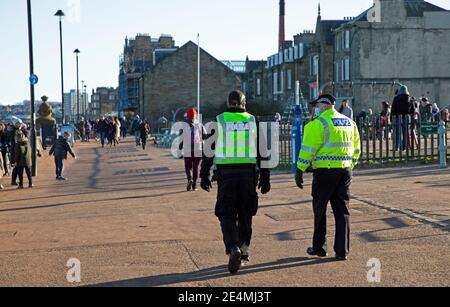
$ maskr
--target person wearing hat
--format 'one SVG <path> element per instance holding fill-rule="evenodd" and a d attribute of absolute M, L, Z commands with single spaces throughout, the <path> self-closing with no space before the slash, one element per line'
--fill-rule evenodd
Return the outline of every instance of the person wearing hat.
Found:
<path fill-rule="evenodd" d="M 192 108 L 187 111 L 186 116 L 187 124 L 183 132 L 183 139 L 180 145 L 180 150 L 182 150 L 185 164 L 185 169 L 187 180 L 187 191 L 197 191 L 197 183 L 199 176 L 199 167 L 202 160 L 203 144 L 203 140 L 207 137 L 205 129 L 202 124 L 198 122 L 198 114 L 196 109 Z"/>
<path fill-rule="evenodd" d="M 334 213 L 336 224 L 336 233 L 334 249 L 337 260 L 347 260 L 350 249 L 350 215 L 349 211 L 350 195 L 350 188 L 352 181 L 352 171 L 358 162 L 360 155 L 360 136 L 356 124 L 350 119 L 335 110 L 336 99 L 331 95 L 323 95 L 311 103 L 314 110 L 314 118 L 305 128 L 302 146 L 297 165 L 297 170 L 295 179 L 297 185 L 300 189 L 304 188 L 303 174 L 312 167 L 313 173 L 313 184 L 312 188 L 314 219 L 314 231 L 313 246 L 306 251 L 310 256 L 327 257 L 327 206 L 330 201 Z"/>
<path fill-rule="evenodd" d="M 33 186 L 31 171 L 32 163 L 32 158 L 31 147 L 28 140 L 23 133 L 19 131 L 16 135 L 15 154 L 15 166 L 17 170 L 17 174 L 19 179 L 19 184 L 18 188 L 23 189 L 24 184 L 23 175 L 25 170 L 27 176 L 30 188 L 34 187 Z"/>
<path fill-rule="evenodd" d="M 223 235 L 223 239 L 229 259 L 228 269 L 231 274 L 237 273 L 242 265 L 249 261 L 249 249 L 252 237 L 252 220 L 258 210 L 258 201 L 257 186 L 263 195 L 270 192 L 270 170 L 260 167 L 262 160 L 258 151 L 258 130 L 256 118 L 246 111 L 246 97 L 241 91 L 232 91 L 228 99 L 228 110 L 217 117 L 217 130 L 214 134 L 217 138 L 212 146 L 214 150 L 213 157 L 204 157 L 201 169 L 201 188 L 209 193 L 212 187 L 210 175 L 210 170 L 215 163 L 217 171 L 218 192 L 215 213 L 220 222 Z"/>

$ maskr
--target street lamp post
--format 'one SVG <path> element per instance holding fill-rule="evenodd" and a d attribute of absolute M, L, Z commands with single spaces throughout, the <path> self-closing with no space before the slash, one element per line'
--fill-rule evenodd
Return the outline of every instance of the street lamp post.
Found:
<path fill-rule="evenodd" d="M 37 171 L 37 163 L 36 142 L 35 119 L 35 95 L 34 82 L 30 82 L 31 114 L 31 128 L 30 135 L 32 150 L 32 175 L 36 177 Z M 34 69 L 33 46 L 32 23 L 31 0 L 27 0 L 28 29 L 29 49 L 29 58 L 30 72 L 30 76 L 34 76 Z"/>
<path fill-rule="evenodd" d="M 77 49 L 73 52 L 76 54 L 76 63 L 77 81 L 77 123 L 81 122 L 80 121 L 80 101 L 79 84 L 79 55 L 80 51 L 81 50 Z"/>
<path fill-rule="evenodd" d="M 59 17 L 59 21 L 60 41 L 60 50 L 61 70 L 61 84 L 62 110 L 62 123 L 64 126 L 65 122 L 65 113 L 64 92 L 64 78 L 63 57 L 63 50 L 62 29 L 62 19 L 65 15 L 63 11 L 59 10 L 53 15 Z"/>

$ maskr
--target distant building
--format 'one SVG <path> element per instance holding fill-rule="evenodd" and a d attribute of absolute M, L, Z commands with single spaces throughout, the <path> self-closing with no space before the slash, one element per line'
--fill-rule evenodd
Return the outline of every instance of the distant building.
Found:
<path fill-rule="evenodd" d="M 124 51 L 120 59 L 119 88 L 119 108 L 120 112 L 128 112 L 141 113 L 142 105 L 141 92 L 142 94 L 142 79 L 143 75 L 164 58 L 177 50 L 172 36 L 168 35 L 162 35 L 156 39 L 147 34 L 139 34 L 133 39 L 125 39 Z"/>
<path fill-rule="evenodd" d="M 79 94 L 79 98 L 77 94 L 77 90 L 73 89 L 69 92 L 64 94 L 64 99 L 65 109 L 64 111 L 66 119 L 66 122 L 77 122 L 79 118 L 85 117 L 89 117 L 89 102 L 87 93 L 83 93 L 80 89 Z"/>
<path fill-rule="evenodd" d="M 343 24 L 336 30 L 335 77 L 335 94 L 339 97 L 351 97 L 357 110 L 371 108 L 375 111 L 380 110 L 380 103 L 385 100 L 392 101 L 399 83 L 407 85 L 412 95 L 417 97 L 427 96 L 434 102 L 443 104 L 450 102 L 450 12 L 422 0 L 374 0 L 374 6 L 355 18 Z"/>
<path fill-rule="evenodd" d="M 116 113 L 117 115 L 119 103 L 118 90 L 114 88 L 108 87 L 100 87 L 92 91 L 91 102 L 91 113 L 92 119 L 95 119 L 105 115 Z"/>
<path fill-rule="evenodd" d="M 154 123 L 163 116 L 171 120 L 178 114 L 177 119 L 182 119 L 185 111 L 189 108 L 197 107 L 197 80 L 198 58 L 198 46 L 194 43 L 190 41 L 176 51 L 159 62 L 150 70 L 144 75 L 143 110 L 143 115 Z M 215 58 L 201 48 L 201 112 L 205 118 L 212 118 L 220 112 L 223 112 L 226 107 L 226 103 L 229 92 L 240 87 L 241 83 L 237 74 L 226 65 Z"/>

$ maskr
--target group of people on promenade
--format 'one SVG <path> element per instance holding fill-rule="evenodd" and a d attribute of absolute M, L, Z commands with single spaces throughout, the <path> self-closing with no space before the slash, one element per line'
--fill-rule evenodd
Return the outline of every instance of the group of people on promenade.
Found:
<path fill-rule="evenodd" d="M 88 119 L 82 119 L 76 126 L 76 132 L 79 136 L 79 139 L 83 142 L 88 142 L 92 139 L 97 140 L 101 145 L 103 149 L 106 146 L 115 147 L 120 144 L 121 140 L 125 139 L 130 132 L 135 136 L 136 142 L 136 146 L 141 146 L 145 151 L 150 132 L 150 123 L 146 120 L 141 120 L 137 114 L 132 120 L 128 120 L 124 117 L 108 116 L 110 117 L 103 116 L 95 121 L 92 121 Z"/>
<path fill-rule="evenodd" d="M 11 177 L 11 186 L 16 186 L 20 189 L 24 189 L 24 172 L 27 176 L 28 180 L 28 186 L 32 189 L 33 183 L 31 173 L 32 161 L 31 148 L 29 138 L 29 128 L 20 118 L 13 117 L 11 121 L 0 125 L 0 148 L 1 152 L 0 159 L 0 191 L 5 188 L 2 181 L 2 177 Z"/>
<path fill-rule="evenodd" d="M 8 176 L 11 180 L 9 185 L 16 186 L 20 189 L 24 189 L 25 184 L 24 179 L 24 174 L 27 176 L 29 188 L 33 188 L 32 166 L 32 151 L 30 139 L 30 128 L 19 118 L 13 117 L 11 121 L 0 125 L 0 147 L 1 151 L 0 160 L 0 190 L 4 190 L 5 186 L 2 179 Z M 56 140 L 48 154 L 54 156 L 55 161 L 56 175 L 56 180 L 66 180 L 63 174 L 64 166 L 64 160 L 66 160 L 69 153 L 75 158 L 76 157 L 68 141 L 71 137 L 70 133 L 66 132 Z"/>

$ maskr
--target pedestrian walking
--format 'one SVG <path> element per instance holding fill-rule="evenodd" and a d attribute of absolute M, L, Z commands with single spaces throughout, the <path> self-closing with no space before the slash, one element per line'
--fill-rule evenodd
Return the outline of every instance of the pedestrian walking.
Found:
<path fill-rule="evenodd" d="M 201 188 L 209 193 L 212 189 L 210 170 L 215 162 L 217 169 L 218 191 L 215 213 L 219 220 L 221 225 L 226 252 L 229 257 L 228 269 L 231 274 L 237 273 L 242 264 L 249 261 L 249 249 L 252 237 L 252 221 L 258 210 L 258 201 L 257 186 L 263 195 L 270 192 L 270 169 L 259 168 L 259 181 L 257 173 L 261 158 L 258 154 L 258 136 L 257 125 L 255 117 L 246 111 L 246 97 L 241 91 L 234 91 L 229 95 L 228 104 L 228 110 L 217 117 L 218 131 L 215 143 L 215 157 L 203 157 L 201 171 Z M 236 142 L 227 142 L 231 139 L 240 141 Z"/>
<path fill-rule="evenodd" d="M 103 149 L 104 147 L 108 132 L 108 124 L 105 117 L 103 116 L 102 116 L 97 125 L 97 132 L 100 139 L 100 142 L 102 146 Z"/>
<path fill-rule="evenodd" d="M 123 116 L 120 120 L 121 128 L 121 137 L 122 139 L 126 139 L 127 133 L 129 126 L 127 119 L 124 117 Z"/>
<path fill-rule="evenodd" d="M 433 119 L 435 122 L 439 122 L 440 120 L 440 109 L 437 104 L 438 103 L 434 103 L 432 107 L 432 113 Z"/>
<path fill-rule="evenodd" d="M 405 151 L 407 147 L 408 143 L 408 132 L 406 128 L 406 117 L 410 114 L 411 106 L 410 95 L 408 89 L 408 87 L 403 85 L 399 90 L 399 94 L 395 97 L 392 106 L 392 117 L 394 117 L 396 143 L 395 141 L 395 147 L 394 147 L 396 151 L 400 150 Z"/>
<path fill-rule="evenodd" d="M 64 176 L 64 161 L 67 160 L 69 153 L 76 160 L 76 156 L 73 151 L 68 141 L 71 137 L 70 133 L 65 132 L 63 136 L 60 136 L 50 150 L 49 154 L 54 156 L 55 161 L 56 173 L 56 180 L 63 181 L 68 180 Z"/>
<path fill-rule="evenodd" d="M 3 161 L 3 157 L 4 156 L 0 155 L 0 190 L 3 190 L 4 188 L 3 184 L 2 183 L 2 179 L 4 175 L 5 174 L 6 174 Z"/>
<path fill-rule="evenodd" d="M 7 130 L 7 126 L 3 124 L 0 124 L 0 147 L 2 163 L 1 164 L 2 170 L 0 175 L 7 176 L 9 175 L 8 154 L 8 145 Z"/>
<path fill-rule="evenodd" d="M 199 176 L 199 167 L 202 160 L 203 144 L 203 140 L 207 137 L 205 129 L 202 124 L 198 122 L 198 114 L 196 109 L 189 109 L 186 114 L 187 124 L 189 125 L 189 129 L 187 131 L 183 131 L 183 140 L 179 147 L 183 151 L 183 155 L 185 164 L 185 169 L 187 180 L 187 191 L 197 191 L 197 183 Z"/>
<path fill-rule="evenodd" d="M 339 114 L 340 113 L 346 116 L 352 120 L 353 120 L 354 116 L 353 110 L 352 109 L 349 105 L 349 101 L 346 99 L 344 100 L 343 100 L 342 104 L 339 110 Z"/>
<path fill-rule="evenodd" d="M 115 127 L 114 136 L 114 142 L 115 140 L 114 147 L 117 143 L 117 146 L 120 142 L 121 131 L 121 127 L 120 120 L 116 117 L 114 117 L 114 129 Z"/>
<path fill-rule="evenodd" d="M 149 124 L 147 120 L 145 120 L 141 123 L 140 130 L 140 135 L 141 139 L 142 149 L 145 150 L 146 148 L 147 141 L 149 136 L 150 128 Z"/>
<path fill-rule="evenodd" d="M 23 176 L 25 171 L 28 179 L 29 188 L 33 188 L 33 183 L 31 173 L 32 162 L 31 147 L 28 140 L 22 132 L 18 132 L 16 137 L 15 152 L 15 165 L 17 169 L 17 173 L 19 180 L 19 189 L 24 189 L 24 180 Z"/>
<path fill-rule="evenodd" d="M 312 256 L 326 257 L 328 252 L 327 247 L 327 207 L 330 200 L 336 223 L 336 230 L 334 250 L 337 260 L 347 260 L 350 250 L 350 214 L 349 210 L 350 200 L 350 188 L 352 181 L 352 170 L 359 160 L 360 154 L 360 138 L 357 126 L 354 122 L 334 109 L 336 99 L 330 95 L 322 95 L 312 103 L 316 118 L 305 127 L 303 143 L 298 161 L 298 166 L 295 178 L 297 185 L 300 189 L 304 189 L 303 175 L 311 166 L 314 174 L 312 191 L 313 199 L 314 223 L 314 231 L 313 246 L 306 251 Z"/>
<path fill-rule="evenodd" d="M 12 124 L 8 126 L 7 133 L 7 141 L 9 145 L 10 151 L 10 158 L 9 156 L 10 163 L 11 167 L 12 165 L 11 184 L 13 186 L 18 186 L 17 181 L 18 172 L 18 168 L 16 165 L 16 161 L 15 159 L 16 155 L 15 148 L 16 150 L 17 137 L 19 133 L 22 133 L 26 139 L 28 137 L 28 133 L 26 125 L 22 121 L 22 120 L 16 117 L 12 117 L 11 122 Z"/>
<path fill-rule="evenodd" d="M 141 140 L 140 129 L 141 123 L 142 123 L 140 118 L 137 114 L 132 124 L 132 129 L 135 135 L 136 146 L 141 146 Z"/>

